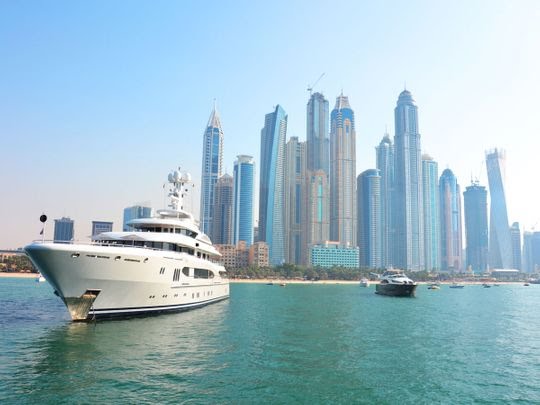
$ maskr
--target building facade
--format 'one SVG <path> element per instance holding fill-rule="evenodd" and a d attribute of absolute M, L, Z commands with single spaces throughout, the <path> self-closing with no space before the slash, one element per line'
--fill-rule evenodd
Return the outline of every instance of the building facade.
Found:
<path fill-rule="evenodd" d="M 337 97 L 335 108 L 331 112 L 330 153 L 330 239 L 344 246 L 356 247 L 356 226 L 357 222 L 356 215 L 356 138 L 354 113 L 350 106 L 348 98 L 342 94 Z"/>
<path fill-rule="evenodd" d="M 460 187 L 454 174 L 450 169 L 445 169 L 442 173 L 439 182 L 440 212 L 441 258 L 441 270 L 448 271 L 459 272 L 462 268 L 462 233 L 461 210 L 461 196 Z"/>
<path fill-rule="evenodd" d="M 60 219 L 55 219 L 54 232 L 54 241 L 65 242 L 70 242 L 74 240 L 74 221 L 68 217 L 63 217 Z"/>
<path fill-rule="evenodd" d="M 287 115 L 282 107 L 278 105 L 273 112 L 266 115 L 264 127 L 261 131 L 261 161 L 259 201 L 259 241 L 265 241 L 269 247 L 269 257 L 271 265 L 279 265 L 285 262 L 285 238 L 284 175 L 285 151 L 287 126 Z"/>
<path fill-rule="evenodd" d="M 92 228 L 91 232 L 92 238 L 102 233 L 107 232 L 112 232 L 113 226 L 113 222 L 101 221 L 92 221 Z"/>
<path fill-rule="evenodd" d="M 484 273 L 488 268 L 488 230 L 487 207 L 487 192 L 485 187 L 481 186 L 475 181 L 471 186 L 466 187 L 464 194 L 464 210 L 465 224 L 466 246 L 466 267 L 476 273 Z"/>
<path fill-rule="evenodd" d="M 223 154 L 223 139 L 224 137 L 219 116 L 215 104 L 207 124 L 203 138 L 203 151 L 202 162 L 201 185 L 200 210 L 200 229 L 211 237 L 214 201 L 214 190 L 217 180 L 222 176 Z"/>
<path fill-rule="evenodd" d="M 153 211 L 151 207 L 143 205 L 133 205 L 135 206 L 128 207 L 123 210 L 123 228 L 122 228 L 124 232 L 132 230 L 132 227 L 127 224 L 134 219 L 145 218 L 149 218 L 153 216 Z"/>
<path fill-rule="evenodd" d="M 325 244 L 319 245 L 314 245 L 309 247 L 309 265 L 313 267 L 325 267 L 323 268 L 339 267 L 358 268 L 359 262 L 359 248 L 357 247 L 343 246 L 336 242 L 326 242 Z"/>
<path fill-rule="evenodd" d="M 306 182 L 307 182 L 306 189 L 306 206 L 307 204 L 306 212 L 307 216 L 305 229 L 306 245 L 321 244 L 329 240 L 330 231 L 329 216 L 330 190 L 327 173 L 322 170 L 312 172 L 308 172 Z"/>
<path fill-rule="evenodd" d="M 246 155 L 238 155 L 234 165 L 234 181 L 233 236 L 233 242 L 245 241 L 248 247 L 254 242 L 253 212 L 254 186 L 255 168 L 252 156 Z"/>
<path fill-rule="evenodd" d="M 521 243 L 521 234 L 520 227 L 518 222 L 514 222 L 510 229 L 512 248 L 512 269 L 518 270 L 522 271 L 522 260 L 521 256 L 522 252 Z"/>
<path fill-rule="evenodd" d="M 404 90 L 399 96 L 394 112 L 395 118 L 395 136 L 394 141 L 395 163 L 394 167 L 395 181 L 395 195 L 393 211 L 393 222 L 395 230 L 395 235 L 393 245 L 394 265 L 400 268 L 415 271 L 424 270 L 424 245 L 423 202 L 421 154 L 421 148 L 420 135 L 418 129 L 418 109 L 409 91 Z"/>
<path fill-rule="evenodd" d="M 387 132 L 376 148 L 376 165 L 381 177 L 381 192 L 381 227 L 382 249 L 381 257 L 382 263 L 382 267 L 385 268 L 392 266 L 392 251 L 393 245 L 392 241 L 394 232 L 392 222 L 392 208 L 394 195 L 393 191 L 394 183 L 394 146 Z"/>
<path fill-rule="evenodd" d="M 493 269 L 512 269 L 512 246 L 508 218 L 505 193 L 505 166 L 506 154 L 504 150 L 498 149 L 494 149 L 486 153 L 486 165 L 489 184 L 490 202 L 490 220 L 489 227 L 490 231 L 489 240 L 489 266 Z"/>
<path fill-rule="evenodd" d="M 357 179 L 357 213 L 358 217 L 357 234 L 357 238 L 359 250 L 359 266 L 366 268 L 377 269 L 382 267 L 382 223 L 381 200 L 381 177 L 378 169 L 370 169 L 361 173 Z"/>
<path fill-rule="evenodd" d="M 299 265 L 306 263 L 305 234 L 306 211 L 305 207 L 306 195 L 306 184 L 305 180 L 306 168 L 306 142 L 299 142 L 297 137 L 291 137 L 286 145 L 285 174 L 285 251 L 286 262 Z"/>
<path fill-rule="evenodd" d="M 428 155 L 422 155 L 422 162 L 423 196 L 424 236 L 424 261 L 426 270 L 431 271 L 435 271 L 440 270 L 441 266 L 440 231 L 439 201 L 438 164 Z"/>
<path fill-rule="evenodd" d="M 329 121 L 329 103 L 321 93 L 316 92 L 312 94 L 307 105 L 307 135 L 306 139 L 307 155 L 307 170 L 312 172 L 322 170 L 328 175 L 330 170 L 329 157 L 330 159 Z"/>
<path fill-rule="evenodd" d="M 216 182 L 214 190 L 214 203 L 211 233 L 212 237 L 212 242 L 215 244 L 233 244 L 233 194 L 234 182 L 233 177 L 227 174 L 223 174 Z"/>

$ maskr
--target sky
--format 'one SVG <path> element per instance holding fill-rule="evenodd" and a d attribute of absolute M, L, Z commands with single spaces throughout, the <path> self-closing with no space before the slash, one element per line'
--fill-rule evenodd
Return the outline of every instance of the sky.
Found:
<path fill-rule="evenodd" d="M 196 184 L 200 180 L 203 133 L 215 98 L 224 132 L 224 167 L 230 175 L 237 154 L 253 155 L 258 170 L 261 131 L 265 117 L 278 103 L 288 112 L 288 136 L 306 137 L 307 86 L 325 73 L 314 89 L 329 98 L 331 110 L 341 90 L 348 97 L 356 119 L 357 173 L 375 167 L 375 148 L 386 131 L 394 137 L 394 110 L 399 93 L 407 87 L 418 105 L 422 149 L 439 163 L 439 173 L 449 167 L 456 175 L 463 191 L 475 177 L 486 187 L 485 151 L 494 148 L 506 149 L 506 188 L 510 222 L 519 221 L 523 230 L 540 227 L 540 189 L 537 182 L 540 121 L 538 113 L 540 87 L 540 1 L 435 1 L 273 1 L 268 3 L 248 1 L 91 1 L 0 1 L 0 249 L 17 248 L 40 238 L 40 214 L 48 214 L 45 239 L 53 238 L 53 219 L 68 216 L 75 220 L 75 239 L 84 240 L 91 234 L 91 220 L 114 221 L 114 230 L 121 230 L 123 208 L 141 202 L 149 202 L 155 209 L 164 207 L 163 185 L 170 170 L 179 167 L 191 173 Z M 199 195 L 197 187 L 186 202 L 198 216 Z"/>

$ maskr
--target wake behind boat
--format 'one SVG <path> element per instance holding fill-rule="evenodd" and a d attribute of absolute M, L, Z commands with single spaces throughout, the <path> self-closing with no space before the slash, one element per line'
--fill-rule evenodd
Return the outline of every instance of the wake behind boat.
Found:
<path fill-rule="evenodd" d="M 400 270 L 388 269 L 382 274 L 380 283 L 376 285 L 376 294 L 391 296 L 402 296 L 407 297 L 414 296 L 417 285 L 414 281 L 409 278 Z"/>
<path fill-rule="evenodd" d="M 174 171 L 167 177 L 171 186 L 169 194 L 170 202 L 169 209 L 158 210 L 156 217 L 135 219 L 128 223 L 134 230 L 126 232 L 106 232 L 99 235 L 89 244 L 48 242 L 34 242 L 24 248 L 33 263 L 52 286 L 69 310 L 72 320 L 82 321 L 100 318 L 133 316 L 191 309 L 229 298 L 229 282 L 224 267 L 216 262 L 220 255 L 206 234 L 202 233 L 192 215 L 183 209 L 183 199 L 187 191 L 186 185 L 192 181 L 189 175 Z"/>

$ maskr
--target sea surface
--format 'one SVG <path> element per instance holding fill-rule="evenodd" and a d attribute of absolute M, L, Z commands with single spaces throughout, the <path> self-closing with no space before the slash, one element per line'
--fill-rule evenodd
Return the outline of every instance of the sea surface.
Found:
<path fill-rule="evenodd" d="M 373 287 L 363 288 L 358 285 L 296 285 L 232 284 L 230 300 L 192 311 L 162 316 L 84 324 L 70 322 L 67 310 L 48 284 L 16 278 L 0 280 L 0 404 L 35 403 L 43 404 L 74 403 L 272 404 L 289 403 L 313 404 L 324 403 L 430 404 L 435 403 L 540 403 L 540 285 L 507 285 L 486 289 L 479 286 L 468 286 L 460 290 L 442 286 L 440 290 L 428 290 L 424 284 L 418 287 L 416 298 L 396 298 L 375 295 Z"/>

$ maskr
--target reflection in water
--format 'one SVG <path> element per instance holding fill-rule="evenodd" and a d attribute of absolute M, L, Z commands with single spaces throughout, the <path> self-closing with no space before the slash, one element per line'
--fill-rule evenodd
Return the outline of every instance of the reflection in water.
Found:
<path fill-rule="evenodd" d="M 221 334 L 224 326 L 223 321 L 228 309 L 228 300 L 201 309 L 163 316 L 93 323 L 68 323 L 51 330 L 22 349 L 26 359 L 17 366 L 14 378 L 21 382 L 15 394 L 24 396 L 30 401 L 52 401 L 61 398 L 85 402 L 90 400 L 117 399 L 134 401 L 156 389 L 164 389 L 172 395 L 188 385 L 190 377 L 204 371 L 210 363 L 219 368 L 212 358 L 222 350 Z"/>

